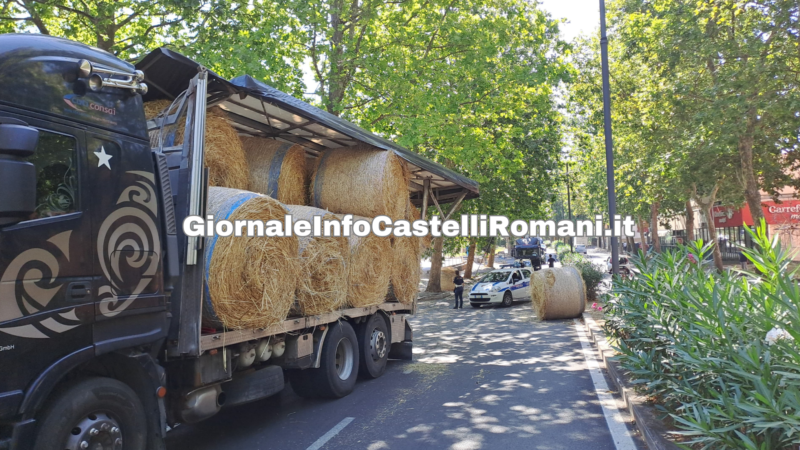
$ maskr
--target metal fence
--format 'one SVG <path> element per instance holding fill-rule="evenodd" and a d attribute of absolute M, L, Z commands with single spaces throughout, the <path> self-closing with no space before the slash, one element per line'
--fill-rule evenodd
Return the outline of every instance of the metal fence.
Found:
<path fill-rule="evenodd" d="M 737 227 L 723 227 L 717 229 L 717 237 L 721 253 L 723 260 L 730 261 L 739 261 L 739 247 L 743 246 L 750 248 L 754 247 L 750 236 L 742 226 Z M 671 236 L 663 236 L 659 238 L 662 250 L 677 248 L 678 243 L 686 243 L 686 234 L 685 230 L 674 230 Z M 705 243 L 710 242 L 710 234 L 708 228 L 698 228 L 694 230 L 694 239 L 702 239 Z"/>

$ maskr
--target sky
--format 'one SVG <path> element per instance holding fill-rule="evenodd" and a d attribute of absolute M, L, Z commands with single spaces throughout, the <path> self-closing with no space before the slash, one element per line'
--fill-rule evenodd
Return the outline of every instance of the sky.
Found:
<path fill-rule="evenodd" d="M 582 34 L 597 33 L 599 28 L 599 0 L 537 0 L 542 9 L 550 13 L 553 18 L 557 19 L 566 18 L 567 22 L 560 25 L 561 34 L 565 40 L 570 41 Z"/>

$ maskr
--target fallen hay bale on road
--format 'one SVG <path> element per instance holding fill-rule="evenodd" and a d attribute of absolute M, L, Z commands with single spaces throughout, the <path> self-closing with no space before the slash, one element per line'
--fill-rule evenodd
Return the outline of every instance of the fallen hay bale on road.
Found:
<path fill-rule="evenodd" d="M 455 275 L 456 269 L 453 267 L 446 266 L 448 267 L 442 267 L 441 272 L 441 276 L 440 287 L 443 292 L 452 291 L 455 289 L 455 285 L 453 282 Z"/>
<path fill-rule="evenodd" d="M 297 288 L 298 313 L 302 315 L 319 315 L 338 310 L 346 306 L 348 284 L 347 277 L 347 260 L 350 251 L 347 237 L 299 237 L 300 276 Z M 337 220 L 336 216 L 327 211 L 307 206 L 286 205 L 288 213 L 292 215 L 292 221 L 305 220 L 312 223 L 314 216 L 320 216 L 322 220 Z"/>
<path fill-rule="evenodd" d="M 378 237 L 371 233 L 364 237 L 359 237 L 352 234 L 348 239 L 349 248 L 348 271 L 348 279 L 347 304 L 351 307 L 364 307 L 377 305 L 383 302 L 387 294 L 392 268 L 391 244 L 388 237 Z M 371 219 L 354 215 L 353 220 L 366 220 L 371 223 Z M 340 221 L 344 217 L 337 214 Z"/>
<path fill-rule="evenodd" d="M 226 113 L 218 107 L 207 109 L 205 136 L 205 163 L 209 170 L 209 185 L 225 187 L 244 190 L 248 188 L 249 180 L 249 174 L 245 154 L 237 131 L 226 121 Z M 145 114 L 148 119 L 155 117 L 162 111 L 170 106 L 171 100 L 157 100 L 144 104 Z M 175 124 L 175 138 L 172 145 L 181 145 L 184 139 L 185 121 L 185 116 Z M 159 130 L 150 132 L 151 145 L 158 145 Z"/>
<path fill-rule="evenodd" d="M 409 172 L 404 162 L 391 151 L 378 150 L 371 146 L 362 145 L 354 147 L 342 148 L 326 151 L 317 161 L 310 185 L 310 205 L 323 208 L 339 214 L 352 214 L 367 217 L 388 216 L 394 220 L 404 219 L 409 194 L 408 189 Z"/>
<path fill-rule="evenodd" d="M 229 329 L 264 328 L 285 320 L 294 302 L 297 281 L 300 276 L 299 245 L 297 237 L 248 237 L 244 235 L 238 237 L 233 235 L 205 239 L 206 265 L 205 269 L 207 288 L 203 314 L 206 323 L 216 327 L 221 325 Z M 228 220 L 232 223 L 237 220 L 283 220 L 287 211 L 276 199 L 246 191 L 211 186 L 208 195 L 207 214 L 213 214 L 216 220 Z"/>
<path fill-rule="evenodd" d="M 302 146 L 295 144 L 281 142 L 276 140 L 257 137 L 242 137 L 241 139 L 249 169 L 249 190 L 270 196 L 287 205 L 306 205 L 306 169 L 305 152 Z"/>
<path fill-rule="evenodd" d="M 537 316 L 541 320 L 565 319 L 579 317 L 585 309 L 586 293 L 586 288 L 580 273 L 576 268 L 568 266 L 560 268 L 547 268 L 534 272 L 531 278 L 531 294 L 532 306 Z"/>

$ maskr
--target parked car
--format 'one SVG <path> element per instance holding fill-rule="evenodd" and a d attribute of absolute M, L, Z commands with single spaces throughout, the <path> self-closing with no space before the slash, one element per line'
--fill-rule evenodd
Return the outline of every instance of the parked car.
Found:
<path fill-rule="evenodd" d="M 469 293 L 469 299 L 470 305 L 474 308 L 479 308 L 483 305 L 490 304 L 506 306 L 510 306 L 515 301 L 529 300 L 530 296 L 530 282 L 531 270 L 523 268 L 521 269 L 503 269 L 490 272 L 480 279 L 472 288 Z"/>
<path fill-rule="evenodd" d="M 587 249 L 586 245 L 580 244 L 579 244 L 575 246 L 575 252 L 581 254 L 587 254 Z"/>
<path fill-rule="evenodd" d="M 619 260 L 619 266 L 620 274 L 627 276 L 631 276 L 633 273 L 633 267 L 628 258 L 623 256 Z M 612 260 L 610 256 L 606 260 L 606 267 L 608 273 L 612 273 Z"/>

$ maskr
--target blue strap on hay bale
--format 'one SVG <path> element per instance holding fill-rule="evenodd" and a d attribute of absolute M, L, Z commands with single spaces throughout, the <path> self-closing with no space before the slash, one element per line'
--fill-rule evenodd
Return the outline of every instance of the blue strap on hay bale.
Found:
<path fill-rule="evenodd" d="M 211 238 L 207 238 L 205 256 L 205 278 L 204 287 L 205 293 L 203 313 L 204 318 L 212 324 L 216 326 L 220 326 L 221 322 L 214 310 L 212 301 L 208 285 L 208 281 L 210 274 L 210 266 L 214 249 L 218 237 L 216 234 Z M 223 217 L 214 216 L 216 221 L 223 220 L 228 220 L 235 210 L 247 201 L 258 196 L 258 194 L 247 192 L 243 192 L 231 197 L 222 204 L 220 211 L 224 211 Z"/>
<path fill-rule="evenodd" d="M 330 150 L 325 152 L 322 157 L 318 166 L 314 182 L 314 190 L 313 194 L 314 207 L 322 208 L 320 201 L 321 201 L 322 189 L 324 182 L 324 167 L 327 157 L 332 153 Z"/>
<path fill-rule="evenodd" d="M 288 151 L 294 144 L 289 144 L 283 143 L 277 150 L 270 163 L 270 166 L 268 174 L 268 195 L 273 198 L 278 199 L 278 183 L 283 161 Z"/>

